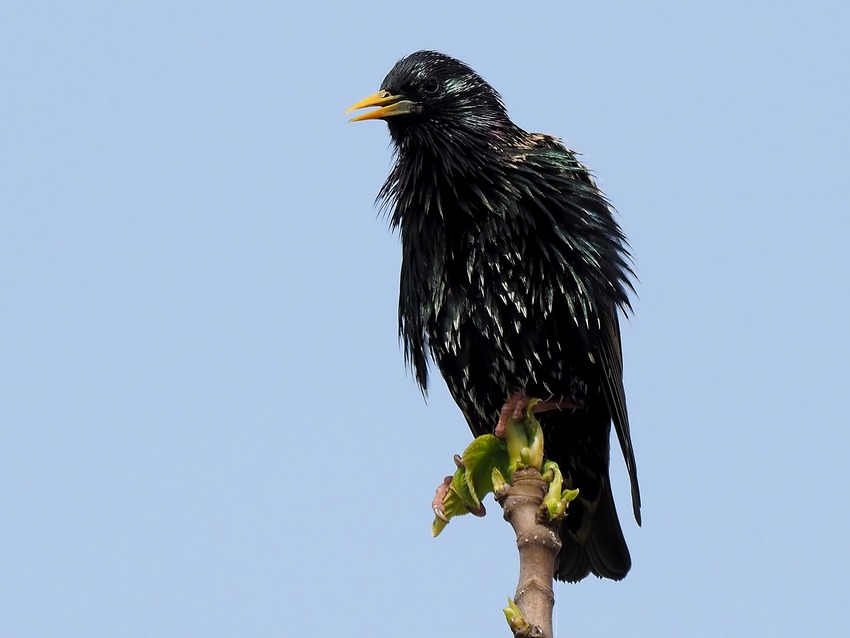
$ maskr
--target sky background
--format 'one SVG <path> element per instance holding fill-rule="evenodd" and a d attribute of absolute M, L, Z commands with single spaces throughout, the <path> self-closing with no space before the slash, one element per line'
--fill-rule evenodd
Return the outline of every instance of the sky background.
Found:
<path fill-rule="evenodd" d="M 4 2 L 0 19 L 0 637 L 510 636 L 500 610 L 516 586 L 517 563 L 512 533 L 491 500 L 486 519 L 458 518 L 436 541 L 430 537 L 432 492 L 471 437 L 438 377 L 426 404 L 405 368 L 395 333 L 399 245 L 372 204 L 392 162 L 384 123 L 347 124 L 344 108 L 375 90 L 398 57 L 429 47 L 466 60 L 502 93 L 513 119 L 526 129 L 558 135 L 594 170 L 631 241 L 640 280 L 633 318 L 623 324 L 626 384 L 644 505 L 642 529 L 630 519 L 626 477 L 618 450 L 611 453 L 615 492 L 635 565 L 623 583 L 592 580 L 557 587 L 557 636 L 824 636 L 850 633 L 847 615 L 848 458 L 848 231 L 850 7 L 846 2 L 395 2 Z"/>

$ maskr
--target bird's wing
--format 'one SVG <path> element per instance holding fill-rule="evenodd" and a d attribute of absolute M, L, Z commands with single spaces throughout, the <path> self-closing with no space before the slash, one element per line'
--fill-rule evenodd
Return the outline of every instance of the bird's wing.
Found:
<path fill-rule="evenodd" d="M 622 348 L 617 308 L 611 307 L 607 312 L 603 311 L 600 323 L 600 334 L 598 344 L 588 344 L 598 355 L 603 372 L 603 393 L 609 409 L 629 474 L 634 515 L 637 522 L 641 524 L 641 505 L 636 463 L 632 444 L 622 376 L 623 376 Z M 531 137 L 540 148 L 554 149 L 565 153 L 569 160 L 570 176 L 598 192 L 598 188 L 589 171 L 576 157 L 576 153 L 562 145 L 557 139 L 547 135 L 535 135 Z M 607 208 L 608 204 L 602 199 L 603 205 Z M 585 340 L 590 336 L 585 333 Z"/>
<path fill-rule="evenodd" d="M 624 457 L 630 480 L 634 515 L 637 522 L 641 524 L 641 504 L 636 465 L 632 444 L 622 376 L 623 376 L 622 349 L 618 315 L 616 309 L 605 312 L 601 322 L 602 335 L 597 350 L 603 372 L 602 388 L 613 422 Z"/>

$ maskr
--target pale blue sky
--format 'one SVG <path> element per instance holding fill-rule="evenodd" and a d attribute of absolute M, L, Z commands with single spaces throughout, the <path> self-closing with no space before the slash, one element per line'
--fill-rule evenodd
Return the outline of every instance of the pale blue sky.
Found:
<path fill-rule="evenodd" d="M 432 491 L 471 437 L 440 381 L 425 404 L 404 368 L 395 326 L 399 248 L 371 203 L 391 164 L 383 123 L 346 124 L 345 107 L 375 90 L 396 59 L 419 48 L 436 48 L 467 61 L 500 91 L 518 125 L 563 137 L 595 172 L 631 240 L 640 280 L 634 318 L 624 324 L 627 389 L 644 504 L 642 529 L 630 521 L 627 483 L 618 451 L 612 454 L 615 489 L 635 567 L 624 583 L 590 581 L 557 587 L 557 636 L 822 636 L 848 633 L 846 575 L 850 570 L 847 460 L 850 444 L 844 403 L 848 386 L 848 231 L 850 7 L 844 2 L 363 2 L 352 3 L 186 2 L 5 2 L 0 18 L 0 638 L 250 636 L 509 636 L 500 609 L 515 587 L 517 566 L 511 531 L 492 502 L 487 518 L 455 520 L 437 541 L 429 537 Z"/>

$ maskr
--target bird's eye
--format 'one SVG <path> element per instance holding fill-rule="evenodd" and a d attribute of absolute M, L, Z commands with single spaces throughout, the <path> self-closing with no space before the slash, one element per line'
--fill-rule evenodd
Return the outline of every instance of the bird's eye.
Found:
<path fill-rule="evenodd" d="M 423 92 L 427 94 L 433 94 L 437 92 L 439 88 L 439 83 L 437 79 L 433 78 L 429 78 L 424 81 L 422 88 Z"/>

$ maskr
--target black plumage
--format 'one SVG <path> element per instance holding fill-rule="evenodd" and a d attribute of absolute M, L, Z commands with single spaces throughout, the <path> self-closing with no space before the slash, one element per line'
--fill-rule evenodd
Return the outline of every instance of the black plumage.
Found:
<path fill-rule="evenodd" d="M 392 208 L 391 225 L 399 230 L 403 254 L 398 321 L 406 357 L 423 391 L 428 387 L 428 357 L 435 362 L 474 434 L 492 433 L 506 400 L 521 389 L 531 396 L 579 406 L 541 413 L 547 457 L 558 462 L 570 486 L 581 490 L 561 530 L 563 544 L 555 577 L 574 582 L 590 574 L 620 580 L 630 569 L 631 561 L 614 505 L 609 478 L 610 429 L 613 422 L 628 468 L 635 517 L 640 523 L 640 499 L 622 379 L 622 358 L 618 312 L 628 312 L 632 272 L 625 239 L 605 198 L 575 154 L 551 136 L 525 132 L 510 120 L 499 94 L 466 64 L 438 52 L 420 51 L 400 60 L 385 78 L 381 90 L 351 108 L 380 107 L 354 119 L 385 119 L 395 146 L 396 163 L 379 195 Z"/>

